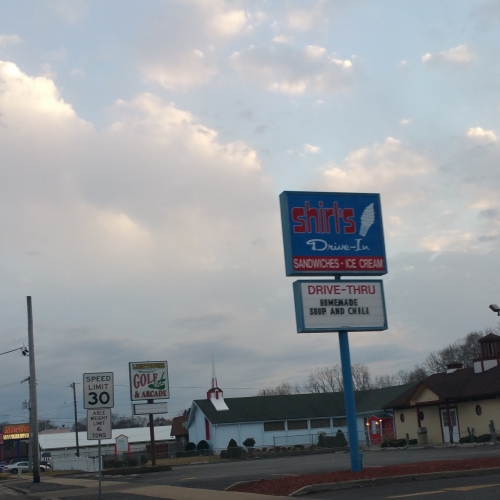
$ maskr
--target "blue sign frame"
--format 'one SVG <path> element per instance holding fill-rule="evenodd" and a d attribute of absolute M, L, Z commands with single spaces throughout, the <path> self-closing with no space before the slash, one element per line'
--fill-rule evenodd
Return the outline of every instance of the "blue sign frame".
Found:
<path fill-rule="evenodd" d="M 286 276 L 316 276 L 365 275 L 381 276 L 388 272 L 384 237 L 380 195 L 376 193 L 350 193 L 285 191 L 280 194 L 280 202 L 285 258 Z"/>
<path fill-rule="evenodd" d="M 346 331 L 382 331 L 388 329 L 387 316 L 383 284 L 383 280 L 298 280 L 293 283 L 293 287 L 296 319 L 297 333 L 335 332 Z M 316 328 L 306 327 L 305 323 L 303 298 L 301 285 L 305 283 L 310 284 L 318 284 L 323 287 L 325 286 L 337 286 L 343 288 L 350 285 L 355 286 L 378 283 L 380 287 L 382 305 L 384 322 L 382 326 L 363 326 L 357 327 L 350 325 L 344 325 L 334 328 Z M 356 306 L 355 309 L 363 309 Z M 356 310 L 356 313 L 361 312 Z"/>

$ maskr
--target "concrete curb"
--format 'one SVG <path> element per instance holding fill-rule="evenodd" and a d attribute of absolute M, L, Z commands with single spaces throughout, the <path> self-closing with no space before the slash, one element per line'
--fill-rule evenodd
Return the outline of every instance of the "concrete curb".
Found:
<path fill-rule="evenodd" d="M 447 471 L 399 476 L 395 476 L 367 479 L 310 485 L 303 487 L 288 495 L 290 497 L 298 497 L 310 493 L 324 491 L 331 491 L 354 488 L 376 486 L 380 485 L 397 483 L 449 478 L 460 477 L 486 475 L 500 473 L 500 467 L 491 468 L 475 469 L 456 471 Z"/>

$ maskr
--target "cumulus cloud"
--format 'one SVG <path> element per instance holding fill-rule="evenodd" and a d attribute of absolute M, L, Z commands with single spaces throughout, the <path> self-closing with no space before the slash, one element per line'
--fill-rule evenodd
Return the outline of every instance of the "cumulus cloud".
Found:
<path fill-rule="evenodd" d="M 431 67 L 461 67 L 468 66 L 475 61 L 475 53 L 468 45 L 464 44 L 445 51 L 434 53 L 426 53 L 422 58 L 423 63 Z"/>
<path fill-rule="evenodd" d="M 486 130 L 480 127 L 471 127 L 466 132 L 466 137 L 474 141 L 474 142 L 478 142 L 484 144 L 491 143 L 495 143 L 499 141 L 498 137 L 494 132 L 490 130 Z"/>
<path fill-rule="evenodd" d="M 350 60 L 343 60 L 328 54 L 324 47 L 309 45 L 299 50 L 288 45 L 279 44 L 271 46 L 252 46 L 242 52 L 235 52 L 230 56 L 230 61 L 234 69 L 245 78 L 257 85 L 263 86 L 270 91 L 294 95 L 309 92 L 328 94 L 345 91 L 351 88 L 357 80 L 357 70 Z"/>
<path fill-rule="evenodd" d="M 12 35 L 0 34 L 0 48 L 15 44 L 20 43 L 21 39 L 18 35 Z"/>
<path fill-rule="evenodd" d="M 304 149 L 304 153 L 312 154 L 316 154 L 320 152 L 321 150 L 322 149 L 318 146 L 316 146 L 306 143 L 304 146 L 303 151 Z"/>
<path fill-rule="evenodd" d="M 190 358 L 202 363 L 206 352 L 227 352 L 227 368 L 236 370 L 242 355 L 248 360 L 258 356 L 258 345 L 266 344 L 268 350 L 279 352 L 293 326 L 293 317 L 287 313 L 291 291 L 283 277 L 279 214 L 276 193 L 254 150 L 242 141 L 220 141 L 216 130 L 203 124 L 198 117 L 150 93 L 114 103 L 112 124 L 100 132 L 77 115 L 71 105 L 63 100 L 52 79 L 28 75 L 11 62 L 0 62 L 0 147 L 2 151 L 2 182 L 0 189 L 2 256 L 10 265 L 2 271 L 1 292 L 8 303 L 30 294 L 39 305 L 37 320 L 46 330 L 38 344 L 37 370 L 40 380 L 74 379 L 86 370 L 103 367 L 125 375 L 120 383 L 126 383 L 126 360 L 145 359 L 168 346 L 168 356 L 176 379 L 189 381 L 189 367 L 177 362 L 188 349 Z M 77 331 L 81 333 L 65 342 L 65 363 L 54 367 L 54 345 L 61 341 L 62 332 Z M 99 353 L 83 349 L 81 334 L 88 345 L 101 340 Z M 67 302 L 72 302 L 71 313 L 54 313 Z M 124 348 L 109 354 L 114 341 Z M 268 338 L 269 327 L 274 331 L 273 339 Z M 211 364 L 207 360 L 207 382 Z M 12 376 L 19 376 L 14 366 Z"/>

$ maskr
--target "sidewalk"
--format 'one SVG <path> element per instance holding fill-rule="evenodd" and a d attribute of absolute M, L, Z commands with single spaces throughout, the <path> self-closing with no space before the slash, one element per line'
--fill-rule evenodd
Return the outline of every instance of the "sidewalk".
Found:
<path fill-rule="evenodd" d="M 241 492 L 232 492 L 159 485 L 137 485 L 131 480 L 125 481 L 102 482 L 102 500 L 149 500 L 153 499 L 176 500 L 267 500 L 271 498 L 282 499 L 287 497 L 281 497 Z M 25 495 L 27 499 L 52 500 L 66 499 L 83 500 L 96 500 L 98 496 L 98 482 L 94 480 L 71 478 L 44 477 L 43 482 L 36 484 L 32 483 L 32 476 L 25 474 L 21 480 L 3 481 L 2 485 Z"/>

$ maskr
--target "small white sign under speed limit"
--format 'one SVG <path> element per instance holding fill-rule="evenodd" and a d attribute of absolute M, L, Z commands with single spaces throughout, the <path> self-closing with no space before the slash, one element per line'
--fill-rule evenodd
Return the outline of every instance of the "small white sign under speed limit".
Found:
<path fill-rule="evenodd" d="M 114 408 L 114 389 L 113 372 L 102 372 L 100 373 L 87 373 L 83 374 L 83 386 L 84 408 L 87 409 Z"/>
<path fill-rule="evenodd" d="M 87 410 L 87 439 L 89 440 L 112 439 L 111 409 L 94 409 L 92 410 Z"/>

